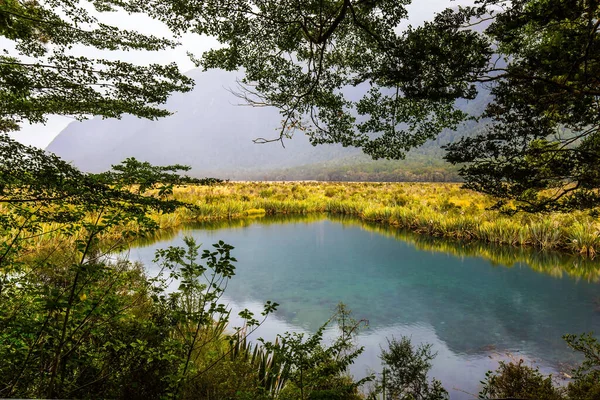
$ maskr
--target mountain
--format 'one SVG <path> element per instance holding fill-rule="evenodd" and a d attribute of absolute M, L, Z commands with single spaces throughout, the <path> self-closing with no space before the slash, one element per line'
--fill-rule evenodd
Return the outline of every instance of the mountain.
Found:
<path fill-rule="evenodd" d="M 216 70 L 205 72 L 194 70 L 187 74 L 196 80 L 196 87 L 191 93 L 173 95 L 165 107 L 175 114 L 156 121 L 143 120 L 132 116 L 125 116 L 121 119 L 106 119 L 96 118 L 71 123 L 49 144 L 48 150 L 73 163 L 84 171 L 100 172 L 128 157 L 133 157 L 156 164 L 186 164 L 192 166 L 194 173 L 198 175 L 224 174 L 251 169 L 255 171 L 324 161 L 344 155 L 357 154 L 358 150 L 335 145 L 312 147 L 307 138 L 296 134 L 293 140 L 285 140 L 285 149 L 280 143 L 254 144 L 252 140 L 259 137 L 272 138 L 278 136 L 278 128 L 281 118 L 277 110 L 270 108 L 260 108 L 237 105 L 241 101 L 227 89 L 235 87 L 235 74 Z"/>
<path fill-rule="evenodd" d="M 340 145 L 321 145 L 314 148 L 305 136 L 296 134 L 292 140 L 285 140 L 285 149 L 280 143 L 256 144 L 251 141 L 259 137 L 270 138 L 277 137 L 282 118 L 276 109 L 238 105 L 242 101 L 228 90 L 236 88 L 236 73 L 217 70 L 208 71 L 192 70 L 187 75 L 195 79 L 196 85 L 192 92 L 174 94 L 165 105 L 174 115 L 155 121 L 144 120 L 127 115 L 120 119 L 104 119 L 98 118 L 70 123 L 46 148 L 86 172 L 103 172 L 128 157 L 132 157 L 158 165 L 183 164 L 192 166 L 191 175 L 236 179 L 260 179 L 280 176 L 282 170 L 293 179 L 314 179 L 315 172 L 322 168 L 329 168 L 334 165 L 338 168 L 349 169 L 366 165 L 366 169 L 377 169 L 377 165 L 390 171 L 414 168 L 415 163 L 431 163 L 432 159 L 436 160 L 436 168 L 447 168 L 441 161 L 440 145 L 453 141 L 456 137 L 472 130 L 474 126 L 465 125 L 459 132 L 444 131 L 438 138 L 409 154 L 408 161 L 372 161 L 355 148 L 344 148 Z M 480 107 L 482 99 L 463 104 L 461 108 Z M 293 170 L 306 172 L 290 174 Z"/>

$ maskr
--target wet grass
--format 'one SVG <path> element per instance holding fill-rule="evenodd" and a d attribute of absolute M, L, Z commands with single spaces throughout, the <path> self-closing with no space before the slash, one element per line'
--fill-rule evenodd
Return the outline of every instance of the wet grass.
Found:
<path fill-rule="evenodd" d="M 435 237 L 496 244 L 517 247 L 527 247 L 579 254 L 592 259 L 600 249 L 600 221 L 583 212 L 559 213 L 536 215 L 520 214 L 509 216 L 489 209 L 495 201 L 488 196 L 461 188 L 460 184 L 434 183 L 343 183 L 297 182 L 267 183 L 263 182 L 229 183 L 219 185 L 177 188 L 173 194 L 176 199 L 192 203 L 199 207 L 197 211 L 182 210 L 170 215 L 156 215 L 155 219 L 162 227 L 171 228 L 185 223 L 229 219 L 236 219 L 259 215 L 301 215 L 321 213 L 355 217 L 361 220 L 404 229 L 419 234 Z"/>
<path fill-rule="evenodd" d="M 488 209 L 496 202 L 488 196 L 461 188 L 460 184 L 442 183 L 348 183 L 292 182 L 271 183 L 263 182 L 248 182 L 240 183 L 228 182 L 211 186 L 191 186 L 175 188 L 173 195 L 176 199 L 196 205 L 196 210 L 181 209 L 169 214 L 155 214 L 151 216 L 163 231 L 175 231 L 187 224 L 211 221 L 237 221 L 243 224 L 245 220 L 266 215 L 271 216 L 333 215 L 353 217 L 363 222 L 399 229 L 428 237 L 441 238 L 463 242 L 476 242 L 516 248 L 533 248 L 539 250 L 576 254 L 592 260 L 600 250 L 600 220 L 582 212 L 531 215 L 522 213 L 510 216 Z M 65 237 L 58 226 L 49 224 L 28 241 L 28 247 L 35 249 L 54 249 L 63 247 L 66 241 L 73 241 L 75 237 Z M 133 224 L 101 234 L 100 242 L 113 243 L 118 240 L 125 244 L 129 241 L 122 237 L 124 232 L 137 230 Z"/>

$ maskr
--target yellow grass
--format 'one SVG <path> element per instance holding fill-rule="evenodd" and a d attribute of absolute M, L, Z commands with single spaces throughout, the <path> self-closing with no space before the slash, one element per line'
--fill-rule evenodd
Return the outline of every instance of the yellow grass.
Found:
<path fill-rule="evenodd" d="M 193 212 L 182 210 L 170 216 L 154 216 L 161 226 L 172 227 L 191 222 L 243 218 L 250 215 L 296 215 L 312 213 L 325 213 L 354 216 L 362 220 L 405 229 L 424 235 L 462 240 L 487 242 L 502 245 L 535 247 L 540 249 L 576 253 L 592 257 L 600 250 L 600 222 L 585 213 L 531 215 L 521 214 L 511 217 L 488 209 L 495 201 L 488 196 L 461 188 L 460 184 L 440 183 L 380 183 L 262 182 L 232 182 L 213 186 L 195 186 L 176 188 L 173 195 L 176 199 L 198 205 L 198 211 Z"/>

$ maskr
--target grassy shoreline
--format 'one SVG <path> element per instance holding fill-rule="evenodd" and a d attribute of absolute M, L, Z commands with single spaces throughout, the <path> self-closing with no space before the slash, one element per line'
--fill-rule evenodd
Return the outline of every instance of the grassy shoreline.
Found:
<path fill-rule="evenodd" d="M 195 229 L 208 230 L 233 229 L 245 228 L 255 224 L 265 225 L 295 223 L 309 223 L 327 220 L 347 226 L 359 227 L 364 230 L 395 239 L 406 243 L 421 251 L 449 254 L 459 257 L 478 257 L 489 261 L 492 265 L 510 268 L 518 268 L 524 265 L 535 271 L 557 278 L 567 276 L 589 282 L 600 282 L 600 264 L 598 260 L 569 253 L 550 250 L 541 251 L 531 247 L 516 247 L 471 240 L 470 241 L 428 236 L 376 222 L 368 222 L 352 216 L 335 215 L 322 213 L 311 213 L 303 215 L 286 215 L 282 214 L 270 216 L 263 215 L 250 217 L 212 220 L 187 224 L 169 229 L 157 231 L 156 235 L 139 239 L 132 243 L 133 247 L 142 247 L 149 246 L 158 241 L 171 240 L 182 233 L 190 235 Z"/>
<path fill-rule="evenodd" d="M 180 210 L 172 214 L 153 215 L 162 228 L 173 228 L 186 223 L 249 217 L 253 215 L 296 215 L 316 213 L 326 213 L 354 217 L 364 221 L 400 228 L 422 235 L 465 241 L 473 241 L 518 247 L 531 247 L 542 250 L 551 250 L 593 258 L 600 249 L 600 220 L 582 212 L 574 212 L 567 214 L 554 213 L 542 215 L 518 214 L 510 217 L 488 209 L 495 202 L 489 196 L 463 189 L 460 184 L 444 183 L 334 183 L 312 182 L 230 182 L 212 186 L 194 186 L 175 188 L 173 195 L 175 199 L 195 204 L 198 211 Z"/>

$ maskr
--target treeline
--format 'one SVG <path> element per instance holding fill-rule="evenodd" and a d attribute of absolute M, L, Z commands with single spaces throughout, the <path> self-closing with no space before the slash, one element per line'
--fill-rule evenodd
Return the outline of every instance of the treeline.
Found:
<path fill-rule="evenodd" d="M 270 181 L 289 181 L 312 180 L 330 182 L 462 182 L 460 176 L 455 172 L 442 169 L 436 169 L 416 171 L 404 170 L 380 171 L 375 171 L 371 172 L 362 170 L 359 168 L 355 169 L 333 168 L 322 170 L 292 170 L 284 172 L 278 172 L 261 174 L 263 180 Z"/>
<path fill-rule="evenodd" d="M 252 174 L 250 177 L 257 180 L 284 181 L 306 180 L 348 182 L 462 182 L 457 168 L 445 163 L 439 159 L 428 159 L 418 158 L 417 160 L 399 161 L 353 162 L 352 160 L 338 163 L 328 163 L 318 164 Z"/>

